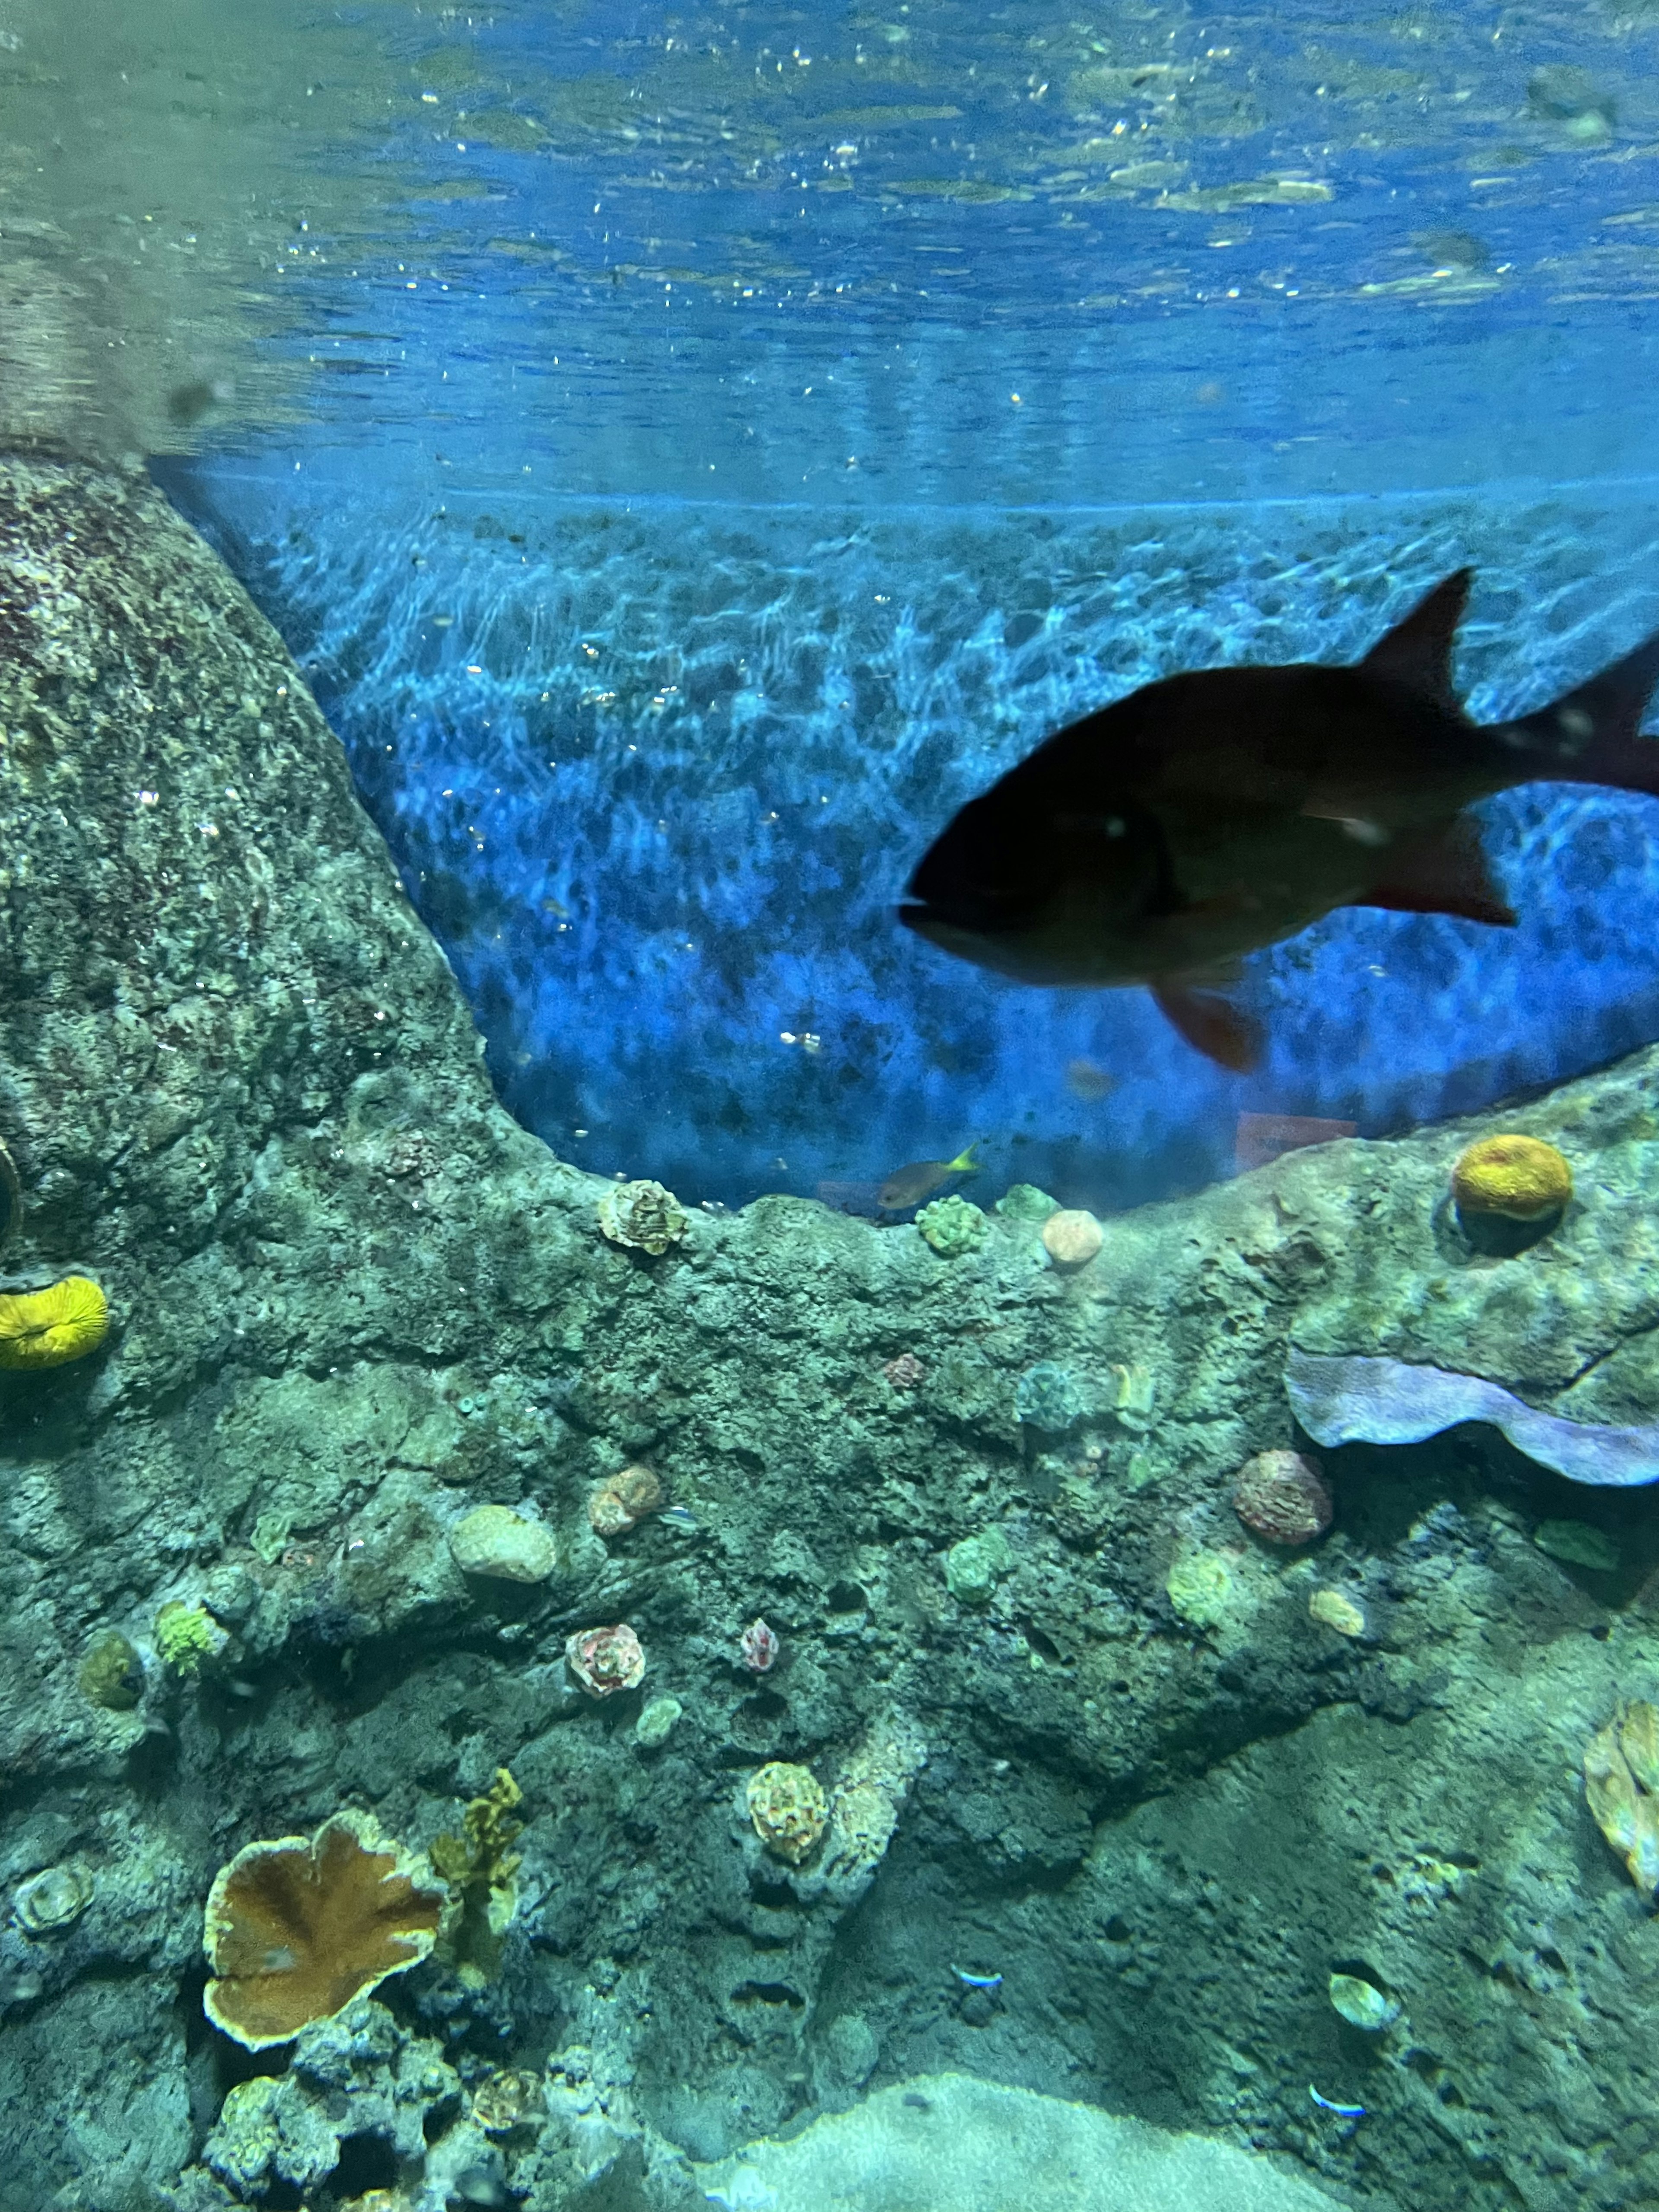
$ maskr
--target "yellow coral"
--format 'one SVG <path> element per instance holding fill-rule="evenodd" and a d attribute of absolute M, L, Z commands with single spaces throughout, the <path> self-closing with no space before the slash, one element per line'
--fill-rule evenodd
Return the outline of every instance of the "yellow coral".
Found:
<path fill-rule="evenodd" d="M 1638 1701 L 1620 1708 L 1613 1719 L 1593 1738 L 1583 1754 L 1587 1799 L 1593 1814 L 1609 1844 L 1620 1854 L 1638 1889 L 1651 1898 L 1659 1888 L 1659 1712 L 1650 1705 Z"/>
<path fill-rule="evenodd" d="M 1563 1212 L 1574 1194 L 1571 1169 L 1563 1155 L 1547 1142 L 1524 1135 L 1510 1133 L 1492 1136 L 1468 1147 L 1455 1164 L 1452 1179 L 1453 1194 L 1460 1214 L 1498 1217 L 1525 1223 L 1539 1223 Z"/>
<path fill-rule="evenodd" d="M 32 1291 L 0 1294 L 0 1369 L 32 1370 L 60 1364 L 82 1358 L 99 1347 L 108 1331 L 108 1311 L 105 1294 L 98 1284 L 84 1275 L 72 1274 L 46 1288 Z"/>
<path fill-rule="evenodd" d="M 808 1768 L 792 1763 L 774 1761 L 763 1767 L 750 1778 L 746 1793 L 747 1806 L 755 1831 L 769 1851 L 793 1865 L 799 1865 L 817 1846 L 826 1824 L 829 1811 L 823 1790 Z"/>
<path fill-rule="evenodd" d="M 515 1815 L 523 1794 L 507 1768 L 499 1768 L 489 1792 L 468 1802 L 463 1815 L 463 1833 L 441 1833 L 430 1844 L 430 1862 L 450 1891 L 440 1933 L 440 1950 L 456 1962 L 463 1981 L 478 1987 L 499 1969 L 504 1936 L 518 1905 L 515 1877 L 522 1858 L 510 1848 L 525 1825 Z"/>

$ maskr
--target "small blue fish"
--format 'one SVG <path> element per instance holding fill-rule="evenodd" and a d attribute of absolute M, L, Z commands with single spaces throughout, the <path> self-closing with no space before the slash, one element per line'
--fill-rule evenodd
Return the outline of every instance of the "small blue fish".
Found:
<path fill-rule="evenodd" d="M 657 1516 L 659 1521 L 678 1533 L 684 1534 L 699 1534 L 701 1525 L 694 1514 L 684 1505 L 672 1505 L 660 1510 Z"/>
<path fill-rule="evenodd" d="M 976 1990 L 994 1990 L 1000 1987 L 1004 1978 L 1000 1972 L 989 1975 L 973 1974 L 953 1965 L 952 1972 L 965 1987 Z"/>
<path fill-rule="evenodd" d="M 1326 2099 L 1310 2083 L 1309 2093 L 1311 2100 L 1317 2107 L 1337 2116 L 1350 2118 L 1366 2118 L 1368 2109 L 1360 2106 L 1339 2102 Z"/>

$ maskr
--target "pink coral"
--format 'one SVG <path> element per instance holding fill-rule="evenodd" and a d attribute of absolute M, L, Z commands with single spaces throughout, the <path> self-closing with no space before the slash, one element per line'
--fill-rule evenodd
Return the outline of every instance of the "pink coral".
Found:
<path fill-rule="evenodd" d="M 566 1643 L 566 1658 L 570 1669 L 586 1692 L 598 1699 L 637 1686 L 645 1673 L 646 1657 L 635 1632 L 626 1623 L 595 1628 L 573 1634 Z"/>
<path fill-rule="evenodd" d="M 769 1671 L 777 1659 L 781 1647 L 779 1638 L 763 1618 L 758 1617 L 744 1630 L 741 1640 L 742 1663 L 750 1671 L 757 1674 Z"/>
<path fill-rule="evenodd" d="M 890 1386 L 896 1390 L 911 1390 L 916 1389 L 924 1379 L 926 1371 L 921 1361 L 907 1351 L 884 1363 L 883 1373 Z"/>
<path fill-rule="evenodd" d="M 1310 1542 L 1325 1533 L 1333 1520 L 1334 1504 L 1317 1462 L 1295 1451 L 1282 1449 L 1260 1453 L 1246 1462 L 1237 1476 L 1233 1497 L 1234 1509 L 1243 1523 L 1267 1541 L 1291 1547 Z"/>

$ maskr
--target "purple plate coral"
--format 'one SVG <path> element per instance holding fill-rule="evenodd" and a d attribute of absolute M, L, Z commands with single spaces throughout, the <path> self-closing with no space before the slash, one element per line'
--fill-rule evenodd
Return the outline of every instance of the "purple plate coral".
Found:
<path fill-rule="evenodd" d="M 1354 1441 L 1392 1444 L 1421 1441 L 1462 1422 L 1479 1421 L 1498 1427 L 1526 1456 L 1576 1482 L 1604 1486 L 1637 1486 L 1659 1480 L 1659 1425 L 1616 1426 L 1579 1423 L 1529 1406 L 1503 1387 L 1483 1378 L 1382 1357 L 1313 1355 L 1292 1348 L 1288 1355 L 1285 1385 L 1293 1413 L 1309 1436 L 1327 1448 Z"/>

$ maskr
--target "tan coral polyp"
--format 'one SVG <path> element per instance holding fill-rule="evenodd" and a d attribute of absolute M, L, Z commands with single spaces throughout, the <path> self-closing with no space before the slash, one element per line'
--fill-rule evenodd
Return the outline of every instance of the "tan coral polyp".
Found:
<path fill-rule="evenodd" d="M 355 1997 L 428 1955 L 435 1939 L 445 1895 L 420 1861 L 383 1836 L 369 1815 L 347 1809 L 324 1824 L 314 1838 L 291 1837 L 248 1844 L 220 1871 L 211 1887 L 205 1916 L 205 1946 L 213 1974 L 203 1997 L 206 2014 L 225 2034 L 255 2051 L 288 2041 L 310 2023 L 334 2015 Z"/>

